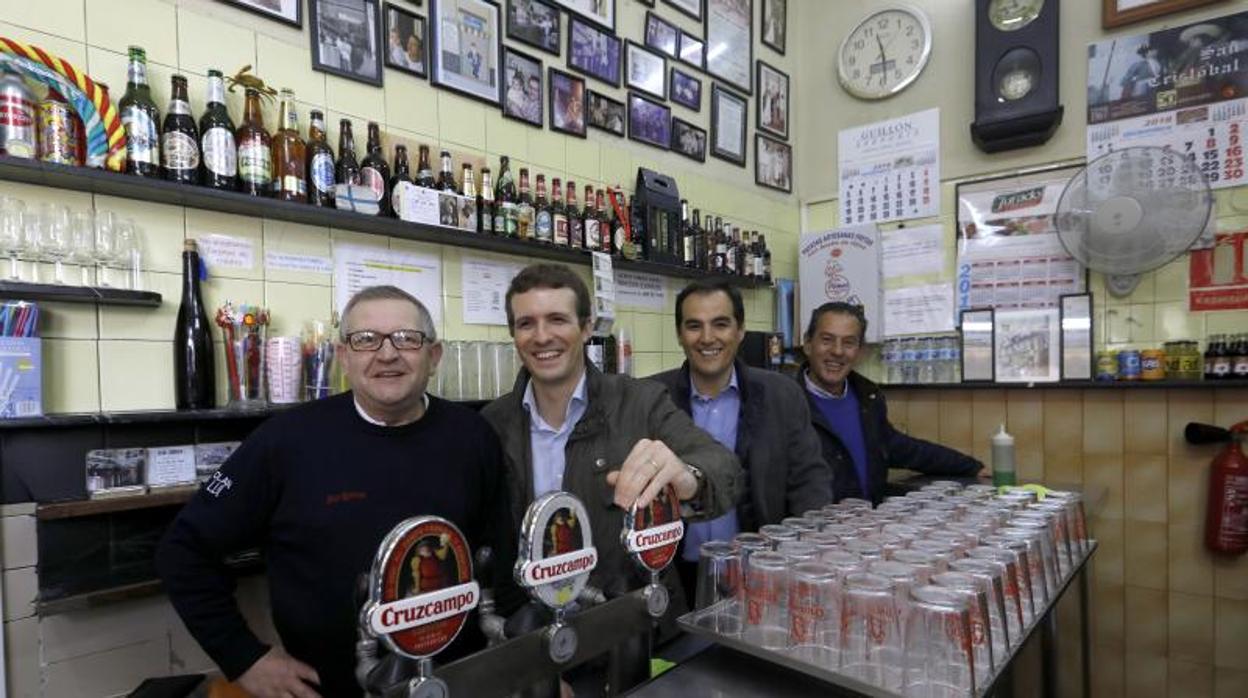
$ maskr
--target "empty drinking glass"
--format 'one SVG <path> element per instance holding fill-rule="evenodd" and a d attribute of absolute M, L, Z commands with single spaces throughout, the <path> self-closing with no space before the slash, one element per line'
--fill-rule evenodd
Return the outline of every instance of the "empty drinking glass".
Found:
<path fill-rule="evenodd" d="M 895 691 L 902 687 L 902 636 L 893 584 L 887 578 L 871 573 L 853 573 L 844 578 L 841 595 L 839 658 L 839 666 L 842 673 L 867 683 Z"/>
<path fill-rule="evenodd" d="M 1012 604 L 1008 612 L 1004 594 L 1002 565 L 998 561 L 977 559 L 965 559 L 956 561 L 951 565 L 951 571 L 968 575 L 976 581 L 987 597 L 991 635 L 993 642 L 993 650 L 996 663 L 1003 663 L 1011 642 L 1010 613 L 1017 610 Z"/>
<path fill-rule="evenodd" d="M 102 287 L 113 286 L 108 271 L 109 264 L 116 256 L 117 239 L 116 235 L 117 219 L 116 215 L 110 211 L 97 210 L 95 214 L 95 237 L 96 261 L 98 265 L 97 276 L 97 284 Z"/>
<path fill-rule="evenodd" d="M 969 613 L 964 599 L 953 591 L 929 585 L 912 589 L 911 596 L 913 610 L 905 627 L 904 678 L 903 695 L 919 697 L 970 696 L 974 694 L 976 686 Z"/>
<path fill-rule="evenodd" d="M 25 209 L 21 214 L 23 243 L 19 253 L 21 259 L 30 263 L 31 272 L 29 280 L 35 283 L 40 281 L 39 269 L 40 253 L 40 245 L 42 234 L 43 218 L 40 210 Z"/>
<path fill-rule="evenodd" d="M 84 212 L 75 212 L 71 219 L 71 250 L 69 261 L 79 266 L 80 273 L 79 284 L 83 286 L 90 286 L 88 269 L 96 263 L 96 240 L 92 213 Z"/>
<path fill-rule="evenodd" d="M 792 570 L 789 587 L 789 642 L 791 654 L 804 661 L 829 669 L 836 667 L 836 654 L 839 643 L 839 615 L 832 609 L 837 609 L 839 602 L 836 572 L 826 564 L 808 562 L 795 565 Z"/>
<path fill-rule="evenodd" d="M 782 541 L 777 547 L 777 551 L 786 557 L 790 565 L 806 562 L 815 562 L 818 558 L 818 551 L 814 544 L 809 542 L 798 540 L 792 541 Z"/>
<path fill-rule="evenodd" d="M 746 562 L 745 591 L 746 609 L 743 640 L 767 649 L 779 650 L 787 648 L 789 635 L 787 613 L 788 559 L 778 552 L 762 551 L 751 554 Z"/>
<path fill-rule="evenodd" d="M 759 527 L 759 533 L 766 537 L 771 543 L 773 548 L 781 542 L 791 540 L 797 540 L 799 534 L 796 530 L 781 524 L 771 524 Z"/>
<path fill-rule="evenodd" d="M 41 222 L 38 240 L 39 257 L 45 261 L 50 262 L 54 265 L 53 282 L 57 284 L 65 284 L 63 263 L 70 254 L 71 248 L 70 214 L 66 206 L 48 202 L 41 207 Z"/>
<path fill-rule="evenodd" d="M 141 249 L 136 228 L 132 220 L 127 219 L 116 224 L 115 233 L 115 240 L 111 260 L 113 265 L 122 273 L 123 279 L 122 287 L 134 290 L 141 290 L 143 285 L 141 281 Z"/>
<path fill-rule="evenodd" d="M 699 553 L 699 562 L 696 595 L 696 610 L 702 611 L 696 620 L 697 624 L 721 634 L 736 636 L 742 632 L 743 609 L 742 596 L 742 552 L 735 544 L 725 541 L 709 541 L 702 544 Z"/>
<path fill-rule="evenodd" d="M 931 584 L 949 589 L 964 597 L 970 616 L 970 641 L 973 654 L 976 680 L 978 684 L 986 684 L 999 661 L 1004 661 L 1004 653 L 998 656 L 995 650 L 989 606 L 989 597 L 979 580 L 968 574 L 957 572 L 948 572 L 934 575 Z"/>
<path fill-rule="evenodd" d="M 10 197 L 3 197 L 0 201 L 0 250 L 9 260 L 9 266 L 8 279 L 13 280 L 20 280 L 18 260 L 24 249 L 25 241 L 22 216 L 24 209 L 23 201 Z"/>

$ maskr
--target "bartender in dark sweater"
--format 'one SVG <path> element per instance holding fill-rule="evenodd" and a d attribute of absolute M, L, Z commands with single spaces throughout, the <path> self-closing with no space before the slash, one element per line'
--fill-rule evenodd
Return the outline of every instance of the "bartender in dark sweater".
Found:
<path fill-rule="evenodd" d="M 156 561 L 171 602 L 194 637 L 225 674 L 254 696 L 360 696 L 362 692 L 354 677 L 358 606 L 354 595 L 358 575 L 369 570 L 378 544 L 395 524 L 413 515 L 439 515 L 458 525 L 472 547 L 493 546 L 501 569 L 510 569 L 516 539 L 503 490 L 500 447 L 491 427 L 472 410 L 425 394 L 426 384 L 442 353 L 429 313 L 419 301 L 397 288 L 385 286 L 361 290 L 345 307 L 339 354 L 353 391 L 307 404 L 272 417 L 256 430 L 180 513 L 162 543 Z M 234 600 L 234 579 L 221 562 L 226 553 L 259 546 L 265 555 L 273 618 L 284 647 L 268 647 L 249 629 Z M 473 618 L 443 658 L 463 654 L 483 643 Z"/>
<path fill-rule="evenodd" d="M 822 442 L 824 458 L 833 469 L 833 489 L 836 500 L 852 497 L 867 499 L 879 503 L 886 494 L 888 468 L 904 468 L 931 475 L 968 476 L 980 474 L 985 466 L 974 458 L 944 446 L 909 436 L 895 429 L 888 420 L 885 400 L 878 386 L 853 370 L 864 349 L 867 322 L 861 306 L 829 301 L 815 309 L 806 330 L 803 349 L 808 360 L 797 375 L 808 399 L 813 424 Z"/>

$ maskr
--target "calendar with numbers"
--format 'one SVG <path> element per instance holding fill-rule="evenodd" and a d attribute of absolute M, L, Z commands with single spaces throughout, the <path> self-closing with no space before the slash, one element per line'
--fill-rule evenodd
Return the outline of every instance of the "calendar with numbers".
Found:
<path fill-rule="evenodd" d="M 939 109 L 931 109 L 898 118 L 843 130 L 838 135 L 839 206 L 841 225 L 851 225 L 936 216 L 940 214 Z"/>

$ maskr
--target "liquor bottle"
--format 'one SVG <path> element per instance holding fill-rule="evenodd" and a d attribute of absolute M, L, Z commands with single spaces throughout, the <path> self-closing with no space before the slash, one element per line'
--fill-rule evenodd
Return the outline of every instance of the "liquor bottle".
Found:
<path fill-rule="evenodd" d="M 279 126 L 272 140 L 273 184 L 275 198 L 288 201 L 307 201 L 307 157 L 306 146 L 299 134 L 296 106 L 293 91 L 288 88 L 282 88 L 280 97 Z"/>
<path fill-rule="evenodd" d="M 379 200 L 379 208 L 378 215 L 385 216 L 393 216 L 393 210 L 387 190 L 387 184 L 390 178 L 390 169 L 385 160 L 382 148 L 379 124 L 369 121 L 368 126 L 367 154 L 361 164 L 360 174 L 361 182 L 370 188 Z"/>
<path fill-rule="evenodd" d="M 401 183 L 412 183 L 409 160 L 406 145 L 396 144 L 395 149 L 393 173 L 386 185 L 387 199 L 391 204 L 391 209 L 397 215 L 398 207 L 394 204 Z"/>
<path fill-rule="evenodd" d="M 515 183 L 510 170 L 508 156 L 500 156 L 500 165 L 495 194 L 494 235 L 512 238 L 516 238 L 518 225 L 516 209 L 516 196 Z"/>
<path fill-rule="evenodd" d="M 700 209 L 694 209 L 691 215 L 691 237 L 693 238 L 694 252 L 694 260 L 692 267 L 696 269 L 705 269 L 707 264 L 706 243 L 700 223 Z"/>
<path fill-rule="evenodd" d="M 724 230 L 724 225 L 720 217 L 716 217 L 713 229 L 713 237 L 714 251 L 711 261 L 711 271 L 716 274 L 727 274 L 727 242 Z"/>
<path fill-rule="evenodd" d="M 609 255 L 612 251 L 612 236 L 613 230 L 611 218 L 608 208 L 606 192 L 602 189 L 597 189 L 595 197 L 595 208 L 598 227 L 598 238 L 595 250 Z"/>
<path fill-rule="evenodd" d="M 236 138 L 238 145 L 238 161 L 240 190 L 254 196 L 271 196 L 272 168 L 271 138 L 264 125 L 259 93 L 256 89 L 248 88 L 245 94 L 244 118 L 237 131 Z"/>
<path fill-rule="evenodd" d="M 482 170 L 482 185 L 477 197 L 478 215 L 478 232 L 485 234 L 496 234 L 494 227 L 495 205 L 494 193 L 491 170 L 485 166 Z"/>
<path fill-rule="evenodd" d="M 355 154 L 352 124 L 349 119 L 340 119 L 338 158 L 335 168 L 335 179 L 337 184 L 361 184 L 360 168 Z"/>
<path fill-rule="evenodd" d="M 437 187 L 439 190 L 452 192 L 458 194 L 459 190 L 453 174 L 453 164 L 451 155 L 449 151 L 443 150 L 440 155 L 441 173 L 440 171 Z"/>
<path fill-rule="evenodd" d="M 545 174 L 537 174 L 536 199 L 534 206 L 533 236 L 538 243 L 553 244 L 553 217 L 551 207 L 547 198 Z"/>
<path fill-rule="evenodd" d="M 576 186 L 574 181 L 568 180 L 567 185 L 567 200 L 565 206 L 568 234 L 568 246 L 574 249 L 584 249 L 585 245 L 584 232 L 584 224 L 581 213 L 577 208 L 577 201 Z"/>
<path fill-rule="evenodd" d="M 1221 335 L 1214 334 L 1209 337 L 1203 357 L 1204 368 L 1203 373 L 1204 380 L 1212 380 L 1217 378 L 1214 369 L 1217 354 L 1219 350 Z"/>
<path fill-rule="evenodd" d="M 160 161 L 159 114 L 148 85 L 145 49 L 130 45 L 127 88 L 118 105 L 126 137 L 126 173 L 148 177 L 157 177 L 161 176 Z"/>
<path fill-rule="evenodd" d="M 161 162 L 162 173 L 166 180 L 189 184 L 198 184 L 200 159 L 199 142 L 199 132 L 190 110 L 186 77 L 176 74 L 171 77 L 171 95 L 160 138 Z"/>
<path fill-rule="evenodd" d="M 613 336 L 594 333 L 585 344 L 586 356 L 601 373 L 618 373 L 618 358 L 616 354 L 616 343 Z"/>
<path fill-rule="evenodd" d="M 682 266 L 689 267 L 693 267 L 695 263 L 695 249 L 696 249 L 694 232 L 690 222 L 690 212 L 688 202 L 685 198 L 680 201 L 681 209 L 681 221 L 679 233 L 680 237 L 681 261 Z"/>
<path fill-rule="evenodd" d="M 759 235 L 759 242 L 762 252 L 762 266 L 763 280 L 769 285 L 772 281 L 772 260 L 771 253 L 766 244 L 765 235 Z"/>
<path fill-rule="evenodd" d="M 563 190 L 560 178 L 556 177 L 552 179 L 551 191 L 553 200 L 550 209 L 552 233 L 552 241 L 556 246 L 569 247 L 569 222 L 564 203 Z"/>
<path fill-rule="evenodd" d="M 426 145 L 421 145 L 419 149 L 419 158 L 415 185 L 426 188 L 435 188 L 435 180 L 429 158 L 429 147 Z"/>
<path fill-rule="evenodd" d="M 591 252 L 600 250 L 601 229 L 598 215 L 596 210 L 594 190 L 592 186 L 587 184 L 585 188 L 585 205 L 582 215 L 582 221 L 584 233 L 584 239 L 583 248 Z"/>
<path fill-rule="evenodd" d="M 234 134 L 235 126 L 230 117 L 225 102 L 224 81 L 220 70 L 208 70 L 207 106 L 199 122 L 201 161 L 201 183 L 209 188 L 232 190 L 237 189 L 237 151 Z"/>
<path fill-rule="evenodd" d="M 177 409 L 210 409 L 215 407 L 215 387 L 213 345 L 207 314 L 202 300 L 200 284 L 200 261 L 195 240 L 186 239 L 182 253 L 183 271 L 182 296 L 175 327 L 174 339 L 175 403 Z"/>
<path fill-rule="evenodd" d="M 1237 337 L 1231 357 L 1231 378 L 1238 379 L 1248 379 L 1248 334 L 1241 334 Z"/>
<path fill-rule="evenodd" d="M 611 207 L 615 215 L 611 237 L 614 256 L 635 261 L 638 257 L 638 245 L 634 243 L 629 225 L 628 213 L 629 211 L 627 198 L 617 186 L 614 201 Z"/>
<path fill-rule="evenodd" d="M 310 120 L 307 147 L 307 172 L 306 177 L 308 193 L 308 203 L 324 207 L 333 207 L 335 194 L 335 169 L 333 153 L 326 141 L 326 131 L 323 113 L 319 110 L 310 110 Z"/>
<path fill-rule="evenodd" d="M 1215 335 L 1214 342 L 1213 378 L 1216 380 L 1224 380 L 1232 377 L 1232 370 L 1233 360 L 1231 355 L 1232 351 L 1230 345 L 1230 341 L 1233 335 Z"/>
<path fill-rule="evenodd" d="M 535 211 L 532 196 L 530 189 L 529 173 L 528 169 L 522 167 L 520 170 L 519 197 L 516 208 L 517 228 L 516 237 L 522 240 L 531 240 L 534 236 L 534 223 Z"/>
<path fill-rule="evenodd" d="M 471 217 L 466 220 L 461 220 L 461 227 L 476 232 L 480 232 L 480 201 L 476 186 L 474 172 L 471 164 L 465 162 L 462 167 L 461 181 L 463 189 L 462 194 L 468 201 L 466 209 Z"/>
<path fill-rule="evenodd" d="M 731 228 L 731 233 L 728 240 L 728 256 L 727 261 L 728 273 L 735 275 L 741 275 L 743 266 L 742 259 L 742 247 L 740 237 L 740 228 L 735 226 Z"/>

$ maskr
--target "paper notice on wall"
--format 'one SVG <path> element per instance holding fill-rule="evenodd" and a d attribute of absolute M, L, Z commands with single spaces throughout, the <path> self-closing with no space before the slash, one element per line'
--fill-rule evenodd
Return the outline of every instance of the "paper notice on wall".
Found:
<path fill-rule="evenodd" d="M 650 274 L 626 271 L 615 271 L 615 280 L 616 302 L 621 307 L 631 307 L 662 311 L 668 309 L 667 294 L 667 285 L 664 277 Z"/>
<path fill-rule="evenodd" d="M 592 252 L 594 307 L 594 333 L 602 335 L 610 334 L 613 325 L 616 296 L 612 259 L 609 255 L 601 252 Z"/>
<path fill-rule="evenodd" d="M 873 224 L 861 226 L 803 234 L 799 244 L 800 318 L 804 323 L 813 309 L 826 302 L 836 301 L 863 306 L 868 323 L 866 338 L 867 342 L 877 342 L 881 336 L 879 327 L 881 272 L 879 233 Z"/>
<path fill-rule="evenodd" d="M 939 182 L 940 176 L 939 109 L 930 109 L 897 118 L 843 130 L 838 135 L 839 208 L 841 225 L 848 225 L 935 216 L 940 214 Z"/>
<path fill-rule="evenodd" d="M 506 292 L 512 278 L 522 269 L 521 265 L 487 260 L 476 258 L 466 257 L 462 259 L 461 272 L 461 285 L 463 305 L 463 323 L 471 324 L 506 325 Z"/>
<path fill-rule="evenodd" d="M 1189 309 L 1193 311 L 1236 310 L 1248 309 L 1248 230 L 1238 232 L 1217 234 L 1214 248 L 1189 253 Z"/>
<path fill-rule="evenodd" d="M 883 274 L 885 279 L 940 274 L 944 272 L 946 263 L 943 225 L 936 224 L 883 232 L 882 246 Z"/>
<path fill-rule="evenodd" d="M 199 251 L 210 271 L 219 268 L 246 269 L 255 269 L 255 242 L 250 239 L 218 234 L 202 235 L 196 239 Z"/>
<path fill-rule="evenodd" d="M 265 250 L 265 267 L 269 270 L 275 270 L 324 274 L 333 274 L 333 264 L 330 258 L 317 255 L 307 255 Z"/>
<path fill-rule="evenodd" d="M 442 325 L 442 282 L 440 257 L 436 255 L 393 251 L 386 248 L 339 243 L 334 245 L 334 269 L 335 307 L 340 314 L 351 296 L 366 287 L 378 285 L 393 285 L 413 295 L 427 307 L 435 326 Z"/>
<path fill-rule="evenodd" d="M 951 332 L 954 328 L 953 284 L 945 283 L 885 290 L 883 303 L 884 333 L 890 337 L 900 335 Z"/>

